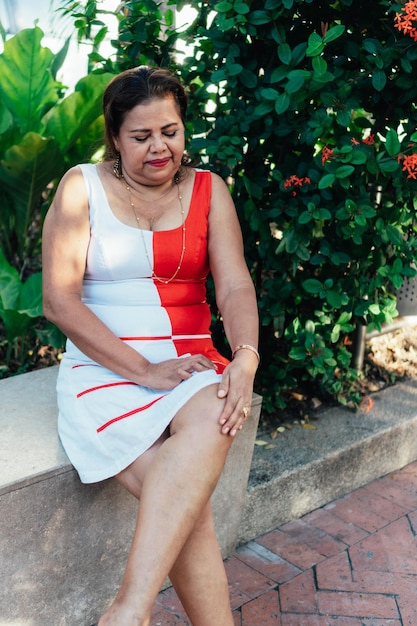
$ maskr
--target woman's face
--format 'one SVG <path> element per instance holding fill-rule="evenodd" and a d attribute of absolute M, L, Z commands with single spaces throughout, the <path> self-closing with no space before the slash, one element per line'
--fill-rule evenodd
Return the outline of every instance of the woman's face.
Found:
<path fill-rule="evenodd" d="M 155 98 L 144 103 L 138 105 L 128 112 L 120 129 L 118 137 L 114 138 L 115 147 L 120 152 L 123 172 L 138 183 L 149 186 L 155 186 L 171 180 L 180 167 L 185 145 L 184 138 L 184 127 L 173 95 L 165 98 Z"/>

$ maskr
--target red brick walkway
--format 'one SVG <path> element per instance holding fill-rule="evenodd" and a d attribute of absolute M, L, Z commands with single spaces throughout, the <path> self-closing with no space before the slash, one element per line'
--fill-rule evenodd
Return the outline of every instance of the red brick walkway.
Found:
<path fill-rule="evenodd" d="M 417 626 L 417 462 L 399 471 L 379 479 L 299 519 L 282 526 L 241 547 L 226 563 L 236 626 Z M 183 626 L 189 623 L 173 590 L 169 589 L 160 593 L 151 626 Z"/>

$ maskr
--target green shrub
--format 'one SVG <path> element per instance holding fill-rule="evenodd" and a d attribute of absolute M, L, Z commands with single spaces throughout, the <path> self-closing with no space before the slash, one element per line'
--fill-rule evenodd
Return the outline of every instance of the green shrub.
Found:
<path fill-rule="evenodd" d="M 355 329 L 361 324 L 378 329 L 396 315 L 394 289 L 400 286 L 405 276 L 415 275 L 416 239 L 415 203 L 417 163 L 416 152 L 417 44 L 409 34 L 401 34 L 396 16 L 402 5 L 383 0 L 371 3 L 357 0 L 337 0 L 331 3 L 308 0 L 224 1 L 200 0 L 191 4 L 197 11 L 197 18 L 181 33 L 176 32 L 169 12 L 166 21 L 157 2 L 122 2 L 117 16 L 119 27 L 115 60 L 101 58 L 97 39 L 91 60 L 114 72 L 148 61 L 174 68 L 190 89 L 189 150 L 229 181 L 244 232 L 246 257 L 259 295 L 262 364 L 257 385 L 264 398 L 264 406 L 269 412 L 284 405 L 287 392 L 295 388 L 308 388 L 344 403 L 358 403 L 360 396 L 356 385 L 357 373 L 351 364 L 351 344 Z M 70 3 L 77 16 L 80 38 L 91 37 L 95 27 L 101 41 L 106 31 L 100 20 L 100 2 L 91 1 Z M 194 47 L 190 55 L 181 60 L 173 52 L 177 36 Z M 166 4 L 179 8 L 192 3 L 170 1 Z"/>
<path fill-rule="evenodd" d="M 87 161 L 102 142 L 103 127 L 101 111 L 102 92 L 110 77 L 108 74 L 90 74 L 78 82 L 73 93 L 64 97 L 65 87 L 56 80 L 56 74 L 66 54 L 67 43 L 57 56 L 41 44 L 43 36 L 41 28 L 25 29 L 4 43 L 4 52 L 0 55 L 0 335 L 0 375 L 10 374 L 11 359 L 24 368 L 28 350 L 42 335 L 44 341 L 62 341 L 56 331 L 42 320 L 40 258 L 42 222 L 57 182 L 67 168 L 83 160 Z"/>

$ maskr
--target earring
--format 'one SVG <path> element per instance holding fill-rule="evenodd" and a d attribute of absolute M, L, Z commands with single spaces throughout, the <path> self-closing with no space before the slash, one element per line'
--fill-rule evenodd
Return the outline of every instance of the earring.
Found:
<path fill-rule="evenodd" d="M 113 172 L 115 176 L 117 179 L 121 179 L 123 175 L 121 165 L 121 157 L 120 153 L 119 153 L 114 162 L 113 167 Z"/>

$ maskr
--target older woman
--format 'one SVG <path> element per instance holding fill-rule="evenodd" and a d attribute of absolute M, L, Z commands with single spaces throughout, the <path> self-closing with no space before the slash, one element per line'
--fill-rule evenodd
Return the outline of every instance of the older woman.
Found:
<path fill-rule="evenodd" d="M 166 70 L 141 66 L 116 76 L 106 89 L 103 100 L 108 155 L 102 163 L 75 166 L 63 177 L 45 221 L 43 248 L 44 312 L 69 338 L 58 376 L 59 435 L 83 482 L 96 482 L 114 475 L 140 502 L 137 524 L 121 588 L 115 600 L 98 621 L 99 626 L 148 626 L 154 600 L 168 574 L 194 626 L 233 626 L 226 578 L 213 527 L 210 500 L 232 442 L 248 415 L 254 379 L 259 360 L 257 349 L 258 318 L 254 288 L 244 260 L 241 233 L 233 204 L 225 183 L 213 173 L 192 168 L 184 155 L 184 124 L 187 102 L 183 86 Z M 214 349 L 210 333 L 210 312 L 206 302 L 205 285 L 209 271 L 214 279 L 217 302 L 234 358 L 229 362 Z"/>

